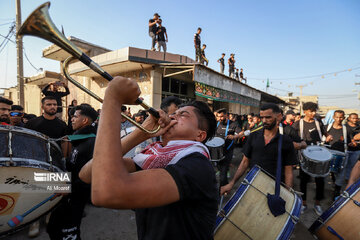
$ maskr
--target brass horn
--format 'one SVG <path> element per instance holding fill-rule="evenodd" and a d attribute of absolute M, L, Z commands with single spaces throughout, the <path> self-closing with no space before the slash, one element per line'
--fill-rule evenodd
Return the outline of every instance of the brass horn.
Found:
<path fill-rule="evenodd" d="M 20 28 L 16 36 L 21 36 L 25 35 L 36 36 L 43 39 L 47 40 L 55 44 L 73 56 L 65 60 L 63 64 L 63 68 L 65 77 L 76 86 L 87 93 L 102 103 L 102 99 L 85 87 L 72 78 L 71 78 L 66 69 L 69 62 L 72 58 L 78 59 L 80 61 L 109 81 L 110 81 L 114 78 L 110 74 L 103 70 L 97 63 L 93 61 L 70 41 L 57 29 L 55 25 L 52 21 L 49 14 L 48 10 L 50 6 L 50 2 L 46 2 L 33 11 L 25 21 Z M 160 117 L 158 112 L 153 108 L 144 103 L 141 99 L 137 99 L 136 103 L 141 105 L 143 107 L 152 115 L 157 119 Z M 123 117 L 130 121 L 136 126 L 142 130 L 148 133 L 152 134 L 157 132 L 160 128 L 160 125 L 154 130 L 148 130 L 143 127 L 124 114 L 122 114 L 122 118 Z"/>

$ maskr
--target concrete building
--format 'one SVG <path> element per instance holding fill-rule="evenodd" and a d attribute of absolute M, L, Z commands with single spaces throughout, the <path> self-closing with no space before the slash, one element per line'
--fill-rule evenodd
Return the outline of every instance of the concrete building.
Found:
<path fill-rule="evenodd" d="M 313 102 L 317 104 L 318 104 L 318 96 L 292 96 L 292 94 L 287 95 L 289 96 L 280 96 L 279 98 L 286 102 L 287 107 L 284 109 L 287 110 L 291 109 L 294 110 L 296 112 L 303 114 L 302 109 L 302 104 L 306 102 Z"/>
<path fill-rule="evenodd" d="M 121 75 L 136 80 L 141 90 L 141 96 L 148 105 L 159 108 L 162 98 L 171 95 L 176 96 L 185 101 L 197 99 L 208 102 L 213 109 L 226 108 L 231 112 L 245 114 L 252 112 L 258 112 L 261 102 L 273 102 L 283 104 L 286 103 L 275 96 L 265 93 L 233 79 L 212 69 L 194 62 L 194 60 L 186 56 L 176 54 L 153 51 L 130 47 L 112 51 L 70 36 L 71 41 L 96 62 L 106 71 L 113 76 Z M 68 82 L 61 73 L 46 71 L 38 75 L 26 79 L 25 90 L 25 112 L 40 115 L 41 90 L 45 85 L 55 81 L 63 81 Z M 77 59 L 69 64 L 68 71 L 73 78 L 98 96 L 103 98 L 108 82 Z M 63 99 L 63 106 L 67 106 L 76 98 L 79 104 L 85 102 L 90 104 L 96 109 L 101 108 L 101 103 L 79 89 L 69 81 L 70 95 Z M 56 60 L 61 64 L 70 55 L 55 44 L 43 50 L 44 57 Z M 131 113 L 137 112 L 142 107 L 136 106 L 131 106 Z M 63 111 L 63 117 L 65 120 L 67 111 Z M 11 94 L 10 98 L 14 99 L 15 94 Z"/>

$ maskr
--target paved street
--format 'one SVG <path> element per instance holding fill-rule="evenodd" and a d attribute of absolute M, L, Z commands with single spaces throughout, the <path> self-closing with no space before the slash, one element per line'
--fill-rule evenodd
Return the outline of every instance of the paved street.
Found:
<path fill-rule="evenodd" d="M 82 239 L 87 240 L 108 240 L 123 239 L 130 240 L 137 239 L 136 231 L 135 216 L 133 211 L 129 210 L 117 210 L 98 208 L 91 205 L 86 206 L 86 215 L 83 219 L 81 229 L 82 235 Z M 313 239 L 307 229 L 316 220 L 317 216 L 312 208 L 314 201 L 313 201 L 315 190 L 315 183 L 311 182 L 308 186 L 308 209 L 300 218 L 300 222 L 296 225 L 295 230 L 291 238 L 294 240 L 304 240 Z M 322 203 L 325 211 L 332 203 L 330 199 L 331 193 L 331 184 L 327 180 L 325 185 L 326 193 L 326 199 Z M 241 154 L 240 149 L 235 149 L 235 158 L 233 161 L 231 168 L 231 175 L 232 177 L 240 161 Z M 27 239 L 27 228 L 5 239 L 11 240 L 20 240 Z M 39 240 L 45 240 L 49 239 L 45 229 L 45 225 L 44 220 L 42 220 L 41 227 L 41 235 L 34 239 Z M 294 171 L 295 181 L 294 189 L 299 190 L 299 179 L 295 177 L 298 175 L 298 171 Z"/>

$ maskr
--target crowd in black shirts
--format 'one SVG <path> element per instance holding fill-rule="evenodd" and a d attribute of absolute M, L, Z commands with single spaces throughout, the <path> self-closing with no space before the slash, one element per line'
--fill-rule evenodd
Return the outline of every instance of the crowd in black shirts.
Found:
<path fill-rule="evenodd" d="M 330 122 L 325 122 L 316 112 L 318 108 L 317 104 L 310 102 L 303 104 L 304 116 L 301 116 L 290 110 L 285 113 L 281 122 L 284 130 L 284 134 L 290 138 L 293 144 L 294 150 L 301 150 L 312 144 L 324 144 L 331 150 L 336 150 L 342 152 L 346 155 L 345 167 L 337 172 L 331 172 L 331 176 L 333 180 L 333 192 L 326 196 L 336 199 L 344 189 L 360 177 L 360 164 L 359 160 L 360 154 L 360 146 L 358 142 L 360 139 L 360 132 L 359 119 L 356 113 L 349 114 L 345 120 L 345 112 L 341 110 L 331 111 Z M 249 134 L 259 137 L 261 134 L 263 123 L 260 115 L 252 113 L 245 115 L 239 115 L 232 113 L 228 113 L 226 118 L 232 124 L 236 125 L 235 135 L 241 136 L 233 144 L 243 148 L 244 155 L 248 157 L 261 158 L 255 154 L 260 152 L 259 145 L 264 144 L 259 139 L 243 136 L 246 130 L 254 131 L 254 134 Z M 316 189 L 314 211 L 320 216 L 323 212 L 320 201 L 326 197 L 324 185 L 325 184 L 324 177 L 315 177 Z M 303 193 L 303 203 L 302 212 L 307 211 L 307 184 L 313 178 L 298 167 L 299 171 L 300 187 L 299 191 Z M 219 171 L 222 181 L 220 186 L 224 186 L 223 193 L 229 191 L 229 186 L 232 182 L 228 182 L 227 175 L 221 172 L 222 169 L 220 165 Z M 250 166 L 257 164 L 271 172 L 275 170 L 267 165 L 256 159 L 250 159 Z M 225 110 L 221 109 L 215 112 L 215 116 L 219 116 Z M 299 158 L 302 155 L 299 153 L 295 164 L 299 165 Z M 249 149 L 256 149 L 254 156 Z M 251 138 L 252 143 L 247 142 Z"/>

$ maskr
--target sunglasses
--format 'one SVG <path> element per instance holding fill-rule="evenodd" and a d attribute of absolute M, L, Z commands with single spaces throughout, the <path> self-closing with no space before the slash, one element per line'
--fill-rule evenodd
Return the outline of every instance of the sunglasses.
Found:
<path fill-rule="evenodd" d="M 13 117 L 22 117 L 23 115 L 23 113 L 19 112 L 10 112 L 10 116 Z"/>

